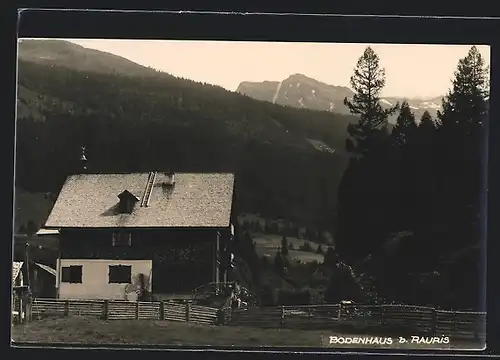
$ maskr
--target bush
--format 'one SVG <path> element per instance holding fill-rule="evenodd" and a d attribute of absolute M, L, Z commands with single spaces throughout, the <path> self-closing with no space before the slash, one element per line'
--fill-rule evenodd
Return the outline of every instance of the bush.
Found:
<path fill-rule="evenodd" d="M 321 246 L 322 245 L 319 245 L 316 252 L 318 254 L 323 254 L 323 250 Z"/>
<path fill-rule="evenodd" d="M 320 304 L 324 303 L 323 298 L 323 289 L 316 289 L 308 287 L 301 288 L 303 289 L 284 290 L 280 291 L 278 298 L 278 305 L 291 306 L 307 305 Z"/>
<path fill-rule="evenodd" d="M 264 283 L 259 289 L 258 293 L 259 301 L 259 305 L 262 306 L 276 306 L 277 304 L 277 295 L 276 290 L 271 284 L 267 283 Z"/>
<path fill-rule="evenodd" d="M 26 234 L 26 226 L 23 224 L 19 227 L 18 232 L 18 233 L 22 234 Z"/>
<path fill-rule="evenodd" d="M 28 235 L 32 235 L 36 233 L 38 231 L 38 227 L 36 223 L 32 220 L 30 219 L 27 224 L 26 231 L 26 232 Z"/>
<path fill-rule="evenodd" d="M 300 250 L 308 252 L 311 252 L 312 250 L 312 248 L 309 242 L 306 240 L 302 246 L 301 245 Z"/>

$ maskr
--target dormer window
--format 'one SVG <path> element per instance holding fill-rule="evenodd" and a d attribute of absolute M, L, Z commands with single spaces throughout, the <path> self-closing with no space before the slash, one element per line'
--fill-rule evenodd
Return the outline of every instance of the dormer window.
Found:
<path fill-rule="evenodd" d="M 130 247 L 131 245 L 131 232 L 120 231 L 118 232 L 114 232 L 112 236 L 112 246 L 115 247 Z"/>
<path fill-rule="evenodd" d="M 136 196 L 127 190 L 126 190 L 119 194 L 118 196 L 120 201 L 119 204 L 119 209 L 120 213 L 126 213 L 130 214 L 133 210 L 135 205 L 140 199 Z"/>

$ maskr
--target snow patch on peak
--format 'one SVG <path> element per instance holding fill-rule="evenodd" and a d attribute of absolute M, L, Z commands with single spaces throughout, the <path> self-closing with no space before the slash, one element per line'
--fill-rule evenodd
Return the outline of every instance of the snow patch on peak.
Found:
<path fill-rule="evenodd" d="M 421 104 L 425 107 L 433 109 L 440 109 L 441 107 L 441 106 L 435 103 L 424 102 Z"/>
<path fill-rule="evenodd" d="M 298 101 L 301 107 L 304 107 L 303 98 L 301 97 Z"/>
<path fill-rule="evenodd" d="M 413 106 L 410 105 L 409 108 L 414 110 L 418 110 L 420 108 Z"/>
<path fill-rule="evenodd" d="M 334 103 L 332 102 L 330 102 L 329 111 L 332 111 L 335 107 Z"/>
<path fill-rule="evenodd" d="M 301 84 L 300 82 L 297 82 L 296 87 L 298 90 Z"/>
<path fill-rule="evenodd" d="M 312 89 L 311 92 L 312 92 L 312 96 L 315 97 L 316 90 L 314 89 Z"/>
<path fill-rule="evenodd" d="M 278 83 L 275 94 L 274 95 L 272 101 L 273 104 L 276 103 L 277 97 L 278 99 L 279 92 L 281 88 L 282 84 L 282 82 L 281 82 L 279 83 Z"/>
<path fill-rule="evenodd" d="M 385 99 L 380 99 L 380 102 L 387 105 L 392 106 L 392 103 Z"/>

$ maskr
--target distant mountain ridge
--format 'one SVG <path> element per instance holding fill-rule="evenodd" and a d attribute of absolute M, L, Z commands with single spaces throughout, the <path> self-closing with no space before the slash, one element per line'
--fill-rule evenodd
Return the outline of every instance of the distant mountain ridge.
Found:
<path fill-rule="evenodd" d="M 96 73 L 104 73 L 125 75 L 132 76 L 154 76 L 158 74 L 157 70 L 143 66 L 120 56 L 98 50 L 90 49 L 68 41 L 60 40 L 43 40 L 21 39 L 18 45 L 18 56 L 19 60 L 32 62 L 42 65 L 57 66 L 61 66 L 73 69 L 79 71 L 88 71 Z"/>
<path fill-rule="evenodd" d="M 341 114 L 349 114 L 349 110 L 344 104 L 344 98 L 352 98 L 353 91 L 347 87 L 330 85 L 319 81 L 301 74 L 294 74 L 280 82 L 276 81 L 252 82 L 242 82 L 235 91 L 258 100 L 271 102 L 279 105 L 316 110 L 333 112 Z M 394 105 L 398 102 L 401 103 L 405 100 L 408 102 L 418 120 L 426 110 L 434 117 L 437 117 L 437 112 L 441 107 L 441 97 L 437 97 L 429 99 L 415 99 L 400 97 L 383 97 L 380 102 L 384 108 L 388 108 Z M 396 122 L 397 115 L 393 115 L 389 120 L 392 124 Z"/>

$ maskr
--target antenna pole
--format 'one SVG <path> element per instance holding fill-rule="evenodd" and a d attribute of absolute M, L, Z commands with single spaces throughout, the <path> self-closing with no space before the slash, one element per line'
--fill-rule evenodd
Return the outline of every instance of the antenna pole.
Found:
<path fill-rule="evenodd" d="M 85 146 L 81 146 L 81 152 L 80 161 L 82 164 L 83 171 L 86 172 L 87 170 L 87 158 L 85 152 L 86 152 L 86 148 Z"/>

